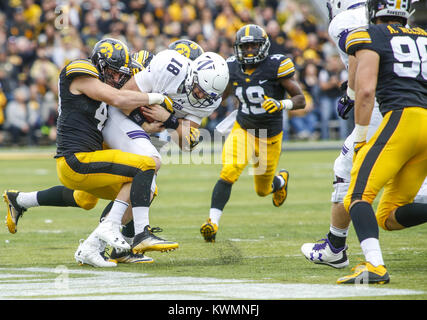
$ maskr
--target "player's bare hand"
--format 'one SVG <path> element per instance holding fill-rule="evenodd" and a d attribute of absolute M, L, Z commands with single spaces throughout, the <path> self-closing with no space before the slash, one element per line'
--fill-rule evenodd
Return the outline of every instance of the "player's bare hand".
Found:
<path fill-rule="evenodd" d="M 142 126 L 143 129 L 148 133 L 157 133 L 161 132 L 165 129 L 162 122 L 158 121 L 154 121 L 150 123 L 148 122 L 144 122 Z"/>
<path fill-rule="evenodd" d="M 159 105 L 155 104 L 156 105 L 145 106 L 141 107 L 144 116 L 147 116 L 152 119 L 156 121 L 164 122 L 165 121 L 169 118 L 170 114 L 166 109 Z"/>

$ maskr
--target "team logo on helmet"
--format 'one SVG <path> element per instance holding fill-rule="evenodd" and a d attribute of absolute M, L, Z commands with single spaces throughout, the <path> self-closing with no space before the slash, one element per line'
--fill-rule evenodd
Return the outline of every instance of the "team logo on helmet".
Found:
<path fill-rule="evenodd" d="M 190 55 L 191 49 L 185 44 L 181 43 L 177 45 L 175 50 L 189 59 Z"/>
<path fill-rule="evenodd" d="M 101 53 L 107 58 L 111 58 L 114 50 L 112 44 L 108 42 L 105 42 L 100 45 L 100 53 Z"/>

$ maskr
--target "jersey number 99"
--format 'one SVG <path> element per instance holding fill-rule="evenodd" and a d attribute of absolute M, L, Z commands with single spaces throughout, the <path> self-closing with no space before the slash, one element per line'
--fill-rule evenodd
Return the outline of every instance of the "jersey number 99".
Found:
<path fill-rule="evenodd" d="M 424 80 L 427 80 L 427 38 L 423 37 L 419 37 L 415 40 L 408 36 L 402 37 L 395 37 L 391 39 L 391 45 L 395 59 L 399 62 L 394 63 L 393 70 L 398 76 L 402 77 L 417 78 L 420 73 Z"/>

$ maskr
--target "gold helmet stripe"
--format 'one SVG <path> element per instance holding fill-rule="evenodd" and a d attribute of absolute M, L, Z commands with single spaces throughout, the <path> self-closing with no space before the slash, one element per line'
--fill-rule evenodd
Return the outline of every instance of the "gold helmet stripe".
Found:
<path fill-rule="evenodd" d="M 250 34 L 250 26 L 248 26 L 250 25 L 246 26 L 245 32 L 245 36 L 249 36 Z"/>

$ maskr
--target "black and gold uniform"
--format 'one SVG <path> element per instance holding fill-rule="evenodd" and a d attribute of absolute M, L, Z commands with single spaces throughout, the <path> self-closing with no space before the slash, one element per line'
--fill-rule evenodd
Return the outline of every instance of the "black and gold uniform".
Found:
<path fill-rule="evenodd" d="M 286 98 L 286 91 L 282 85 L 277 81 L 283 78 L 291 78 L 295 73 L 295 67 L 291 59 L 281 54 L 276 54 L 269 56 L 258 64 L 255 69 L 250 70 L 248 65 L 244 71 L 245 66 L 239 63 L 234 55 L 227 60 L 230 74 L 230 83 L 232 84 L 234 93 L 238 99 L 239 105 L 237 121 L 243 129 L 254 129 L 255 134 L 258 135 L 258 129 L 266 129 L 268 138 L 282 133 L 283 128 L 282 111 L 272 113 L 268 113 L 261 106 L 266 96 L 279 100 Z"/>
<path fill-rule="evenodd" d="M 120 150 L 103 150 L 103 144 L 102 129 L 108 116 L 108 107 L 104 102 L 96 101 L 83 94 L 75 95 L 70 92 L 70 86 L 73 80 L 81 76 L 89 76 L 99 79 L 101 76 L 98 68 L 89 60 L 76 60 L 67 65 L 61 72 L 59 83 L 59 109 L 57 147 L 57 170 L 58 176 L 63 185 L 70 189 L 75 190 L 74 197 L 78 204 L 90 203 L 91 207 L 100 198 L 114 200 L 124 183 L 132 182 L 134 177 L 140 172 L 155 169 L 155 163 L 152 158 L 124 152 Z"/>
<path fill-rule="evenodd" d="M 390 25 L 384 24 L 370 25 L 368 30 L 356 30 L 347 37 L 346 46 L 347 53 L 353 55 L 357 50 L 367 49 L 377 52 L 380 56 L 380 63 L 378 75 L 378 83 L 376 93 L 376 97 L 383 115 L 389 111 L 394 110 L 400 110 L 407 106 L 419 106 L 423 108 L 427 108 L 427 104 L 425 98 L 427 91 L 426 51 L 427 31 L 420 28 L 407 28 L 397 24 Z"/>
<path fill-rule="evenodd" d="M 427 97 L 427 58 L 426 54 L 427 38 L 427 32 L 419 28 L 407 28 L 399 24 L 370 25 L 368 29 L 356 30 L 347 37 L 346 44 L 346 49 L 349 54 L 354 54 L 359 50 L 373 50 L 379 55 L 379 67 L 376 94 L 380 109 L 384 118 L 376 133 L 358 153 L 353 165 L 351 181 L 348 193 L 344 200 L 344 204 L 347 210 L 352 202 L 356 200 L 362 200 L 372 203 L 380 190 L 384 187 L 383 195 L 378 206 L 376 214 L 378 223 L 382 228 L 387 229 L 386 221 L 392 211 L 397 208 L 412 202 L 427 174 Z"/>
<path fill-rule="evenodd" d="M 266 96 L 281 100 L 286 97 L 286 91 L 280 83 L 281 78 L 291 78 L 295 72 L 295 67 L 292 60 L 283 55 L 278 54 L 267 57 L 254 66 L 239 64 L 235 56 L 227 60 L 230 73 L 230 83 L 233 87 L 233 91 L 239 102 L 239 106 L 235 124 L 223 147 L 222 160 L 223 166 L 219 178 L 229 183 L 235 183 L 254 155 L 256 160 L 253 167 L 253 171 L 256 193 L 261 196 L 266 196 L 272 192 L 272 184 L 280 156 L 283 133 L 283 111 L 272 113 L 267 113 L 262 104 Z"/>
<path fill-rule="evenodd" d="M 58 108 L 59 114 L 58 120 L 57 143 L 57 153 L 56 157 L 66 156 L 78 152 L 89 152 L 102 149 L 102 129 L 107 118 L 107 113 L 108 107 L 105 103 L 91 99 L 85 95 L 75 95 L 70 92 L 70 85 L 74 78 L 80 76 L 90 76 L 99 79 L 99 73 L 96 67 L 88 60 L 75 60 L 64 67 L 60 74 L 59 81 L 59 104 Z"/>

